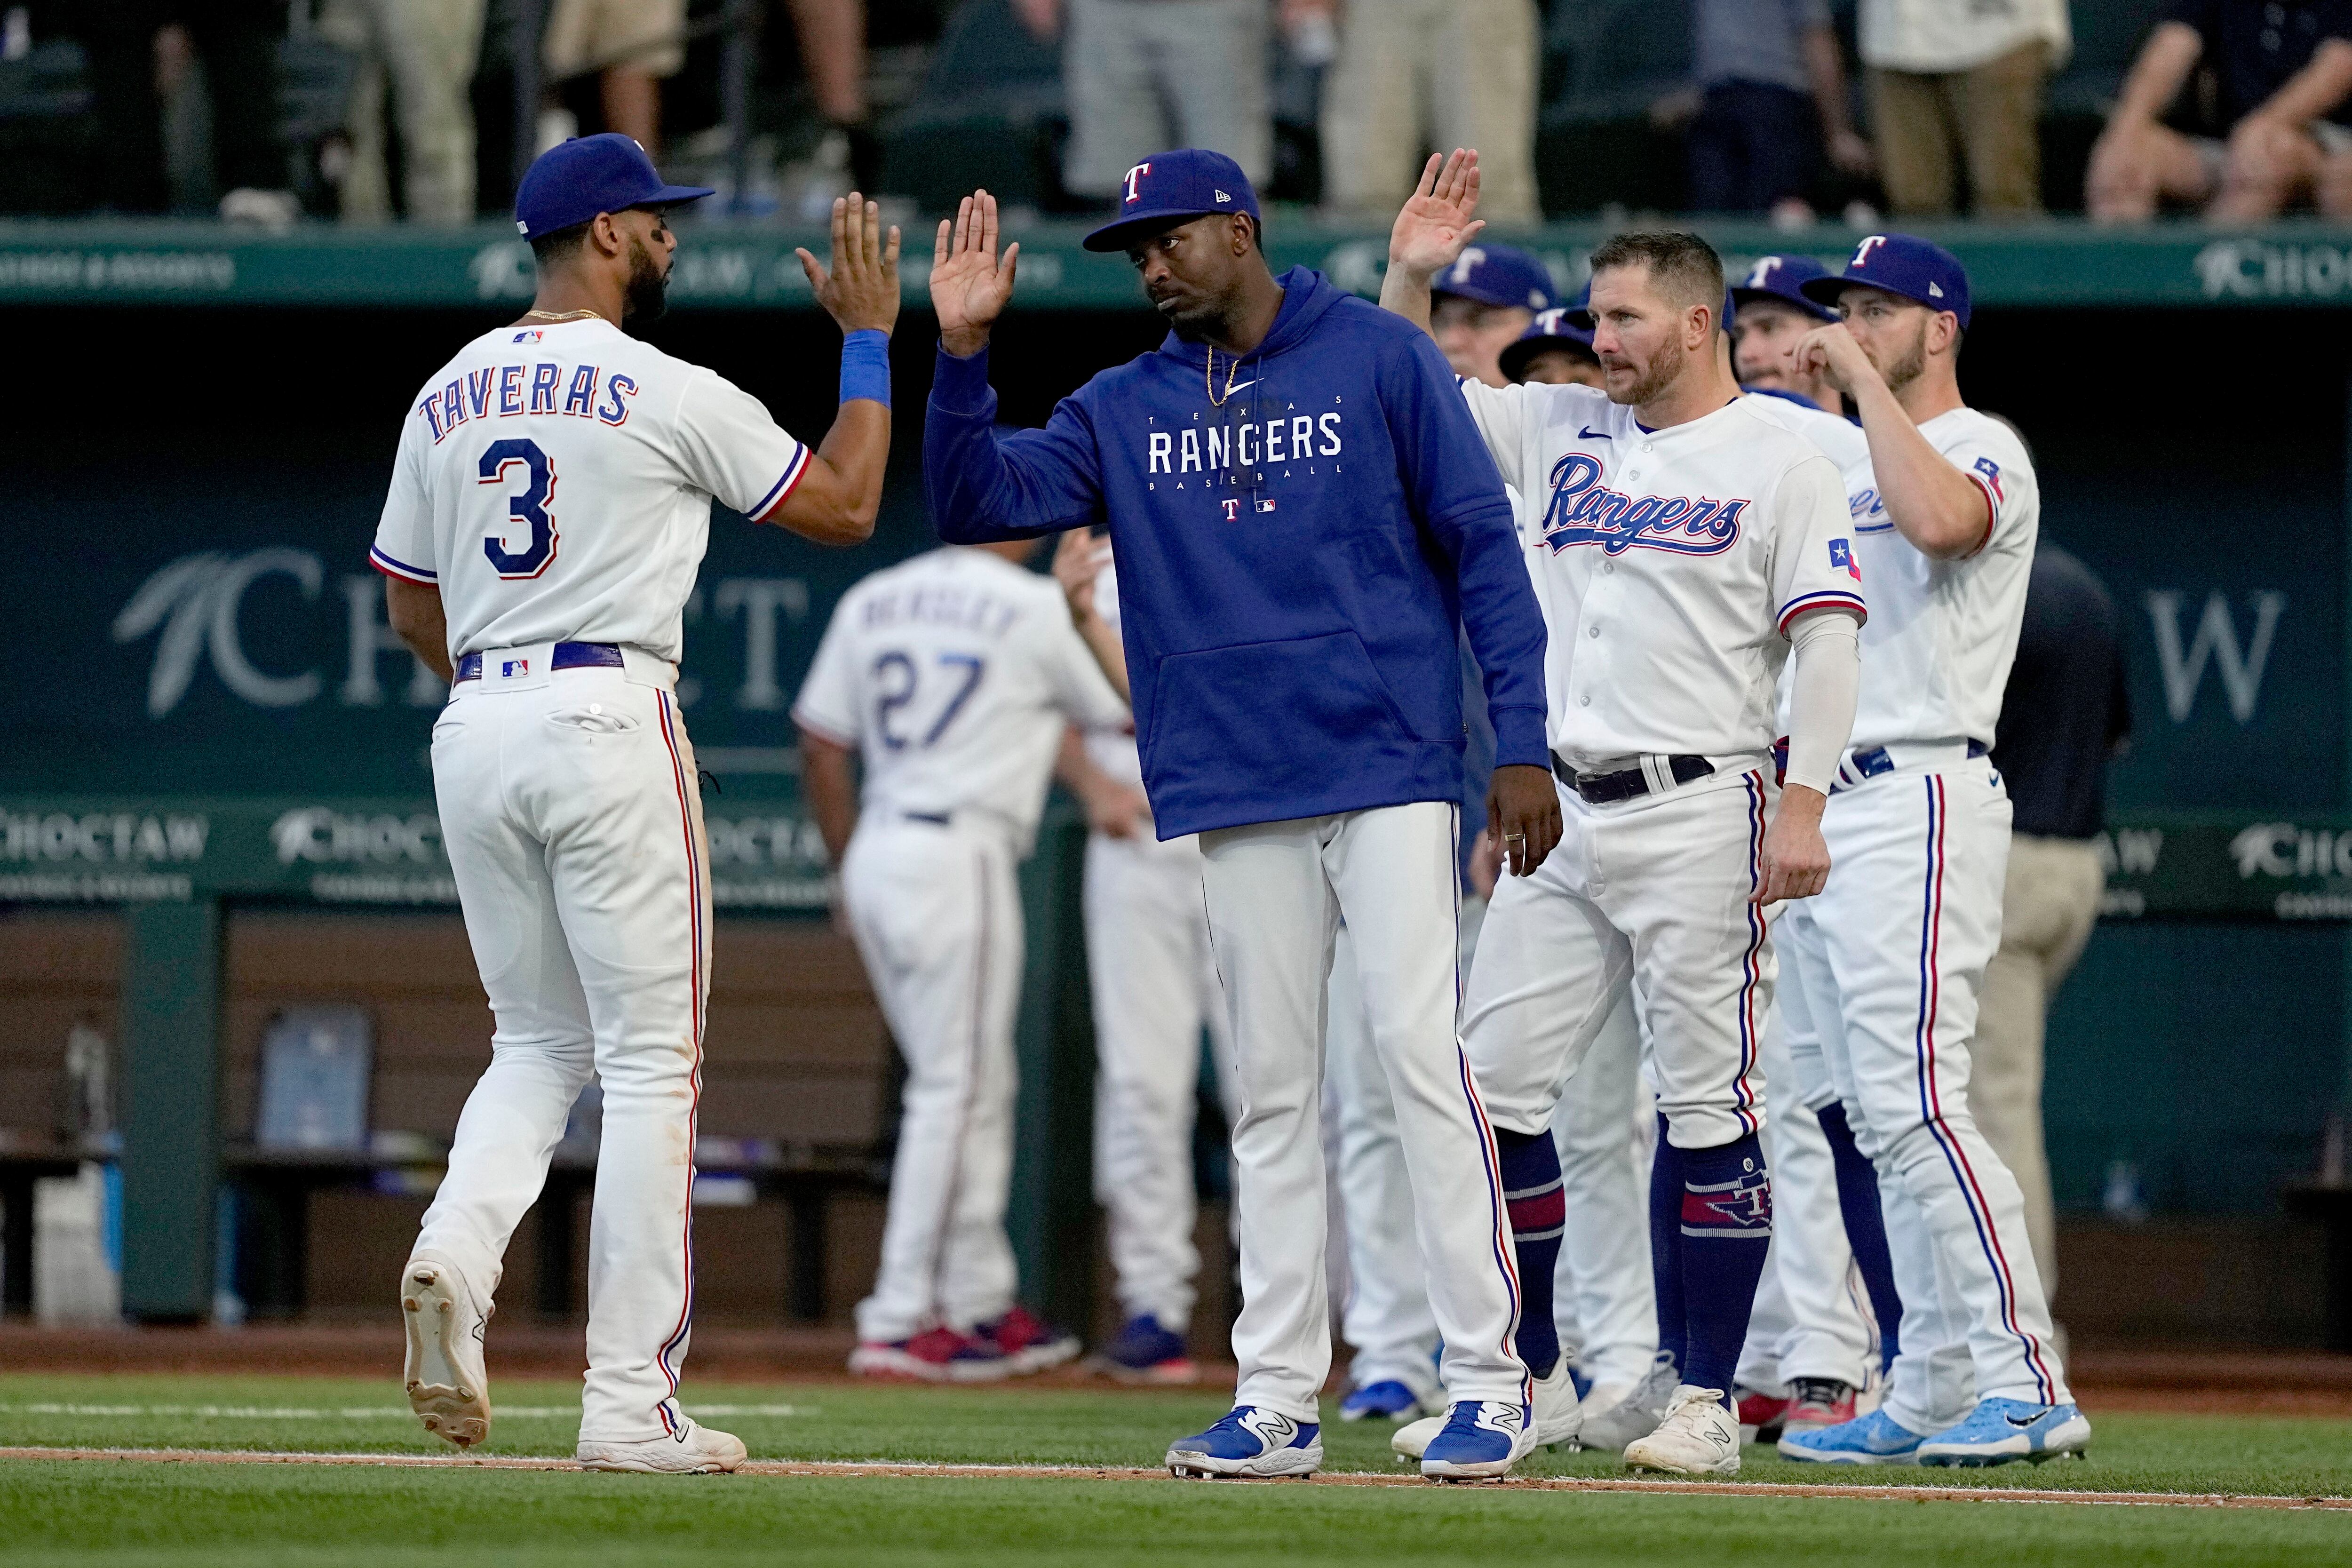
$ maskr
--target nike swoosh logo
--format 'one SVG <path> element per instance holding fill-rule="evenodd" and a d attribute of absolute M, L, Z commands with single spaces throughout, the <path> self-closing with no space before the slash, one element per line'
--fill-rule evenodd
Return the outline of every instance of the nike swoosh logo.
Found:
<path fill-rule="evenodd" d="M 1225 390 L 1227 395 L 1255 385 L 1257 378 L 1251 379 L 1253 380 L 1238 383 Z"/>
<path fill-rule="evenodd" d="M 1585 426 L 1580 430 L 1580 439 L 1614 439 L 1609 433 L 1594 431 Z"/>
<path fill-rule="evenodd" d="M 2004 1418 L 2009 1425 L 2021 1428 L 2030 1428 L 2050 1413 L 2045 1410 L 2022 1417 L 2013 1415 L 2005 1415 Z"/>

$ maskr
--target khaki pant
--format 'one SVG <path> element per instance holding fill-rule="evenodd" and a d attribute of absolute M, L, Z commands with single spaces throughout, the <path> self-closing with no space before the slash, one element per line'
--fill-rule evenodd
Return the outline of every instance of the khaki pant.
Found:
<path fill-rule="evenodd" d="M 415 222 L 446 225 L 471 224 L 476 215 L 475 132 L 469 96 L 484 16 L 484 0 L 331 0 L 319 22 L 321 34 L 362 56 L 346 112 L 353 158 L 340 204 L 346 221 L 380 224 L 392 218 L 383 122 L 388 78 L 397 105 L 408 217 Z"/>
<path fill-rule="evenodd" d="M 1884 188 L 1895 216 L 1904 217 L 1948 216 L 1956 210 L 1956 174 L 1964 161 L 1977 216 L 2020 217 L 2040 213 L 2038 120 L 2049 47 L 2038 39 L 1969 71 L 1925 74 L 1870 68 L 1865 76 Z"/>
<path fill-rule="evenodd" d="M 1065 36 L 1064 71 L 1072 120 L 1072 141 L 1065 162 L 1064 184 L 1072 193 L 1105 198 L 1119 193 L 1127 172 L 1156 153 L 1181 147 L 1207 148 L 1233 157 L 1254 184 L 1264 186 L 1273 173 L 1272 109 L 1266 67 L 1268 10 L 1262 0 L 1070 0 Z"/>
<path fill-rule="evenodd" d="M 1320 131 L 1327 211 L 1386 225 L 1411 193 L 1420 174 L 1422 149 L 1475 148 L 1480 153 L 1481 216 L 1500 224 L 1535 223 L 1540 218 L 1533 157 L 1539 22 L 1535 0 L 1349 0 L 1341 17 L 1340 50 L 1323 89 Z"/>
<path fill-rule="evenodd" d="M 2042 1115 L 2044 1029 L 2048 1003 L 2074 965 L 2095 922 L 2105 877 L 2090 842 L 2016 834 L 2012 837 L 2004 892 L 2001 942 L 1984 975 L 1969 1097 L 1978 1126 L 2017 1179 L 2024 1196 L 2029 1237 L 2045 1291 L 2054 1296 L 2057 1279 L 2053 1209 Z"/>

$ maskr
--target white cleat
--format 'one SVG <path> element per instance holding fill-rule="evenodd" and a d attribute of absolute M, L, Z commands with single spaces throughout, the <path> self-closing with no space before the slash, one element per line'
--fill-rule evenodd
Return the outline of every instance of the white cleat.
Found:
<path fill-rule="evenodd" d="M 1402 1425 L 1391 1435 L 1391 1447 L 1401 1461 L 1418 1462 L 1423 1459 L 1429 1445 L 1446 1426 L 1447 1415 L 1441 1414 Z"/>
<path fill-rule="evenodd" d="M 672 1435 L 635 1441 L 580 1441 L 575 1451 L 575 1459 L 583 1468 L 602 1471 L 681 1474 L 727 1473 L 734 1471 L 747 1458 L 746 1447 L 737 1436 L 683 1419 L 683 1426 Z"/>
<path fill-rule="evenodd" d="M 1543 1447 L 1559 1444 L 1574 1444 L 1579 1436 L 1583 1415 L 1566 1356 L 1559 1356 L 1549 1377 L 1533 1379 L 1533 1447 Z"/>
<path fill-rule="evenodd" d="M 1671 1353 L 1661 1352 L 1647 1373 L 1637 1383 L 1596 1385 L 1580 1403 L 1582 1424 L 1578 1440 L 1584 1448 L 1619 1451 L 1657 1427 L 1680 1381 Z"/>
<path fill-rule="evenodd" d="M 1622 1454 L 1630 1468 L 1687 1476 L 1731 1476 L 1739 1473 L 1741 1452 L 1738 1415 L 1727 1406 L 1722 1391 L 1683 1385 L 1676 1389 L 1664 1418 L 1654 1432 L 1629 1444 Z"/>
<path fill-rule="evenodd" d="M 464 1449 L 486 1441 L 491 1422 L 482 1342 L 489 1312 L 477 1303 L 466 1280 L 450 1261 L 437 1253 L 420 1252 L 404 1266 L 401 1291 L 405 1345 L 404 1380 L 410 1405 L 426 1429 Z"/>

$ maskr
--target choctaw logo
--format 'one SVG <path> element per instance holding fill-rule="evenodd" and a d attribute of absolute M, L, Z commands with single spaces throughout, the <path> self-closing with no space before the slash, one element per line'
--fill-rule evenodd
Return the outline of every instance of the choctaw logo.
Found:
<path fill-rule="evenodd" d="M 1720 553 L 1735 543 L 1748 500 L 1718 500 L 1681 497 L 1631 497 L 1600 486 L 1602 466 L 1599 459 L 1584 453 L 1569 453 L 1552 468 L 1551 494 L 1541 527 L 1544 542 L 1556 553 L 1576 545 L 1599 545 L 1612 557 L 1636 547 L 1701 555 Z"/>

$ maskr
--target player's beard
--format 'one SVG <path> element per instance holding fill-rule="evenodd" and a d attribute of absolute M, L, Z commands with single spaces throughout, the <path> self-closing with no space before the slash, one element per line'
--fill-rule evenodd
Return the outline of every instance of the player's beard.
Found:
<path fill-rule="evenodd" d="M 667 306 L 667 276 L 642 240 L 632 238 L 630 274 L 626 285 L 624 318 L 641 327 L 657 320 L 665 313 Z"/>
<path fill-rule="evenodd" d="M 1631 356 L 1623 356 L 1629 365 L 1638 363 L 1639 368 L 1632 384 L 1622 396 L 1612 387 L 1607 391 L 1612 400 L 1624 405 L 1637 406 L 1650 403 L 1661 396 L 1679 378 L 1687 357 L 1677 353 L 1675 344 L 1669 340 L 1647 362 L 1633 362 Z"/>
<path fill-rule="evenodd" d="M 1879 363 L 1876 355 L 1869 355 L 1890 391 L 1898 394 L 1923 374 L 1925 363 L 1925 329 L 1927 321 L 1922 320 L 1916 323 L 1915 331 L 1907 345 L 1883 363 Z"/>

